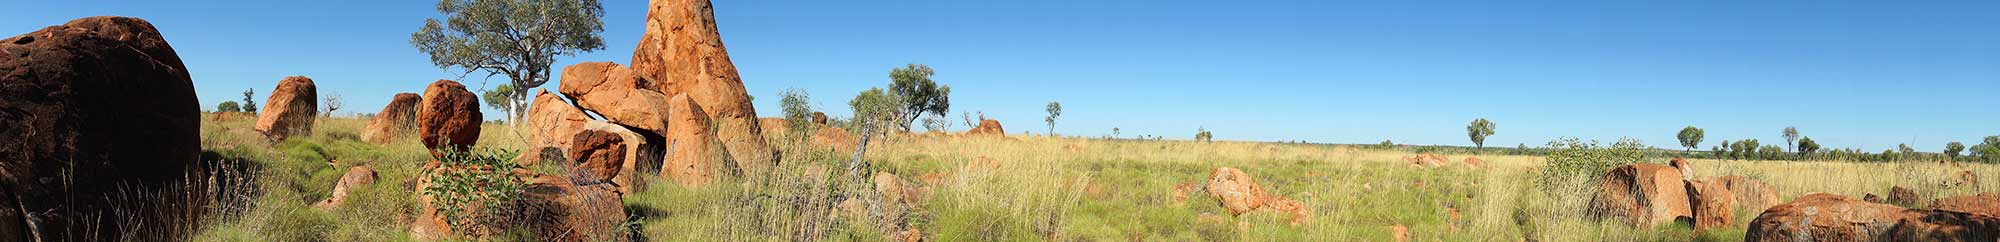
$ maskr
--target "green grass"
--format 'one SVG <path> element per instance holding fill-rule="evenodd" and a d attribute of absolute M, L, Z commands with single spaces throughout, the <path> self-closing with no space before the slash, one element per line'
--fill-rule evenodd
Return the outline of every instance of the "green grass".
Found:
<path fill-rule="evenodd" d="M 898 219 L 931 241 L 1390 241 L 1390 225 L 1406 225 L 1415 241 L 1741 241 L 1745 226 L 1759 211 L 1738 208 L 1733 227 L 1697 234 L 1681 224 L 1642 229 L 1581 218 L 1576 194 L 1549 194 L 1536 186 L 1534 170 L 1543 164 L 1540 156 L 1473 154 L 1488 163 L 1479 169 L 1455 165 L 1472 151 L 1450 155 L 1452 166 L 1414 169 L 1401 159 L 1414 154 L 1399 148 L 1382 149 L 1348 145 L 1112 140 L 1021 136 L 999 137 L 921 134 L 878 139 L 864 159 L 872 170 L 895 174 L 904 184 L 932 191 Z M 203 147 L 218 157 L 245 160 L 254 166 L 254 193 L 237 209 L 243 212 L 217 219 L 196 234 L 196 241 L 408 241 L 407 214 L 415 212 L 414 189 L 408 186 L 430 155 L 410 137 L 385 146 L 363 142 L 352 136 L 367 120 L 355 118 L 321 119 L 314 134 L 268 145 L 252 130 L 250 117 L 213 119 L 203 125 Z M 893 232 L 865 216 L 855 216 L 834 206 L 844 198 L 867 198 L 875 194 L 870 180 L 852 181 L 844 169 L 849 153 L 774 142 L 786 154 L 777 169 L 699 188 L 680 187 L 655 176 L 644 177 L 650 185 L 623 197 L 637 236 L 652 241 L 791 241 L 801 237 L 837 241 L 880 241 L 896 239 Z M 1982 164 L 1806 162 L 1788 161 L 1735 161 L 1695 159 L 1698 176 L 1743 175 L 1770 183 L 1788 200 L 1814 191 L 1857 196 L 1867 193 L 1885 194 L 1889 186 L 1908 186 L 1931 198 L 2000 190 L 2000 182 L 1986 182 L 1978 187 L 1946 186 L 1953 172 L 1969 170 L 1988 180 L 2000 177 L 2000 167 Z M 1288 215 L 1262 210 L 1232 217 L 1216 200 L 1197 190 L 1185 203 L 1172 201 L 1176 184 L 1203 182 L 1215 167 L 1242 168 L 1275 195 L 1301 201 L 1312 209 L 1312 218 L 1297 226 L 1287 224 Z M 376 183 L 355 190 L 348 204 L 328 212 L 306 206 L 325 197 L 341 174 L 357 164 L 374 167 L 381 176 Z M 524 151 L 522 132 L 512 127 L 488 123 L 478 147 Z M 998 161 L 997 169 L 970 168 L 967 164 L 982 157 Z M 946 174 L 940 184 L 929 184 L 918 177 L 931 173 Z M 560 165 L 546 163 L 530 169 L 544 173 L 560 172 Z M 1460 219 L 1452 220 L 1448 208 L 1457 208 Z M 1645 162 L 1664 163 L 1664 158 L 1653 157 Z"/>

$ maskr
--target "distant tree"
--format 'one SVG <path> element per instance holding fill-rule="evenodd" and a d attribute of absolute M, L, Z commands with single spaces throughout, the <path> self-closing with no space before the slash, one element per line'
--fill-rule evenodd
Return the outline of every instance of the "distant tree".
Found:
<path fill-rule="evenodd" d="M 1121 132 L 1120 128 L 1114 127 L 1112 130 L 1112 137 L 1117 138 L 1115 137 L 1120 137 L 1121 134 L 1119 133 Z"/>
<path fill-rule="evenodd" d="M 1692 126 L 1687 126 L 1678 133 L 1677 137 L 1682 146 L 1686 147 L 1686 151 L 1690 151 L 1699 145 L 1704 138 L 1705 131 L 1699 128 Z"/>
<path fill-rule="evenodd" d="M 242 110 L 239 103 L 234 101 L 225 101 L 217 105 L 217 112 L 241 112 Z"/>
<path fill-rule="evenodd" d="M 1204 128 L 1198 128 L 1198 132 L 1195 134 L 1194 139 L 1201 142 L 1212 142 L 1212 133 Z"/>
<path fill-rule="evenodd" d="M 1395 146 L 1395 144 L 1390 140 L 1385 140 L 1377 144 L 1382 148 L 1391 148 Z"/>
<path fill-rule="evenodd" d="M 1483 149 L 1483 143 L 1486 138 L 1495 133 L 1495 124 L 1483 118 L 1479 118 L 1472 121 L 1467 127 L 1468 134 L 1471 141 L 1475 143 L 1476 148 Z"/>
<path fill-rule="evenodd" d="M 332 117 L 336 111 L 340 110 L 344 105 L 342 98 L 337 92 L 329 92 L 326 96 L 322 98 L 323 100 L 320 104 L 324 110 L 321 114 L 327 117 Z"/>
<path fill-rule="evenodd" d="M 551 80 L 551 66 L 558 56 L 571 56 L 575 54 L 603 49 L 604 41 L 598 36 L 603 30 L 604 9 L 599 0 L 439 0 L 435 9 L 447 19 L 426 19 L 424 25 L 411 35 L 410 43 L 418 50 L 429 55 L 432 64 L 440 68 L 460 68 L 467 74 L 483 71 L 489 76 L 502 75 L 508 78 L 514 91 L 503 95 L 510 100 L 511 110 L 526 110 L 528 91 Z M 524 112 L 513 112 L 510 118 L 519 120 Z"/>
<path fill-rule="evenodd" d="M 1062 111 L 1062 107 L 1059 102 L 1051 101 L 1046 105 L 1045 109 L 1049 115 L 1044 119 L 1048 123 L 1049 129 L 1048 134 L 1052 136 L 1054 135 L 1053 130 L 1055 126 L 1056 122 Z"/>
<path fill-rule="evenodd" d="M 1801 137 L 1797 144 L 1797 152 L 1802 156 L 1806 155 L 1811 154 L 1819 150 L 1821 147 L 1817 142 L 1813 140 L 1808 137 Z"/>
<path fill-rule="evenodd" d="M 901 100 L 880 88 L 871 88 L 860 93 L 848 103 L 853 110 L 854 117 L 852 121 L 855 125 L 855 130 L 868 130 L 863 127 L 877 127 L 875 134 L 886 132 L 887 128 L 899 127 L 894 123 L 901 119 L 899 113 L 902 107 Z"/>
<path fill-rule="evenodd" d="M 1786 147 L 1791 149 L 1796 150 L 1795 142 L 1800 138 L 1800 134 L 1795 127 L 1787 127 L 1783 129 L 1782 134 L 1783 138 L 1786 139 Z"/>
<path fill-rule="evenodd" d="M 811 115 L 814 111 L 810 104 L 810 99 L 809 95 L 806 91 L 794 88 L 790 88 L 780 92 L 781 100 L 780 106 L 783 117 L 786 121 L 786 137 L 791 137 L 794 141 L 798 141 L 802 140 L 810 134 L 814 133 L 812 129 L 818 128 L 816 124 L 811 123 Z"/>
<path fill-rule="evenodd" d="M 921 64 L 910 64 L 905 67 L 892 69 L 889 74 L 891 81 L 888 92 L 891 96 L 900 99 L 901 110 L 893 113 L 899 117 L 896 124 L 904 131 L 910 131 L 910 125 L 925 114 L 942 115 L 947 114 L 950 106 L 949 99 L 950 87 L 945 85 L 939 85 L 931 79 L 934 71 L 931 67 Z"/>
<path fill-rule="evenodd" d="M 528 110 L 524 109 L 517 109 L 515 98 L 512 97 L 516 91 L 513 85 L 509 84 L 500 84 L 491 89 L 487 90 L 481 95 L 483 100 L 488 106 L 499 110 L 507 114 L 507 117 L 515 117 L 517 112 L 524 112 Z"/>
<path fill-rule="evenodd" d="M 1960 142 L 1954 141 L 1946 144 L 1943 153 L 1947 156 L 1951 158 L 1955 159 L 1967 148 Z"/>
<path fill-rule="evenodd" d="M 253 96 L 255 95 L 254 88 L 246 89 L 246 91 L 242 92 L 243 100 L 242 98 L 243 103 L 241 107 L 243 111 L 252 114 L 257 114 L 259 111 L 259 106 L 255 100 L 253 100 Z"/>
<path fill-rule="evenodd" d="M 2000 162 L 2000 136 L 1989 136 L 1984 137 L 1983 142 L 1970 148 L 1972 155 L 1985 162 Z"/>

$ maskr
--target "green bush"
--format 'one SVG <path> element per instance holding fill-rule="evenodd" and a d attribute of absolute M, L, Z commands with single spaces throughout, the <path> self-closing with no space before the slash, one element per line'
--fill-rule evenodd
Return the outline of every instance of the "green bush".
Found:
<path fill-rule="evenodd" d="M 515 152 L 487 150 L 480 152 L 468 152 L 446 149 L 438 159 L 445 169 L 425 170 L 422 175 L 431 179 L 427 186 L 420 188 L 423 194 L 433 198 L 436 212 L 442 216 L 455 231 L 469 231 L 470 226 L 487 222 L 473 219 L 502 213 L 516 198 L 525 189 L 525 182 L 515 176 L 509 171 L 522 167 L 506 157 L 515 157 Z M 483 205 L 481 211 L 473 211 L 483 214 L 467 214 L 465 209 L 475 204 Z"/>
<path fill-rule="evenodd" d="M 1582 211 L 1582 202 L 1588 200 L 1593 188 L 1592 184 L 1602 175 L 1619 166 L 1642 162 L 1646 157 L 1643 144 L 1638 140 L 1623 138 L 1609 146 L 1604 146 L 1595 140 L 1584 142 L 1574 138 L 1563 138 L 1549 142 L 1546 162 L 1538 174 L 1537 185 L 1551 196 L 1555 197 L 1558 205 L 1553 212 L 1564 213 L 1555 215 L 1573 215 L 1577 211 Z"/>

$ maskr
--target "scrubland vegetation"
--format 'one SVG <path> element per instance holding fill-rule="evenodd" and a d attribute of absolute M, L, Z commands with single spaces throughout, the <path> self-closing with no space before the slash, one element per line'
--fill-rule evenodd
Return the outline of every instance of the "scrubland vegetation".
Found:
<path fill-rule="evenodd" d="M 1614 164 L 1629 162 L 1660 163 L 1671 157 L 1630 140 L 1600 145 L 1590 141 L 1558 140 L 1521 156 L 1522 150 L 1279 143 L 1165 141 L 1033 136 L 975 136 L 933 133 L 875 137 L 864 157 L 863 175 L 885 172 L 922 192 L 902 217 L 928 241 L 1390 241 L 1393 225 L 1407 227 L 1411 241 L 1741 241 L 1742 226 L 1699 234 L 1682 224 L 1636 229 L 1620 223 L 1592 221 L 1581 214 L 1590 191 L 1575 188 Z M 353 133 L 367 122 L 358 118 L 325 118 L 312 135 L 268 145 L 249 127 L 251 116 L 207 114 L 202 141 L 212 159 L 231 160 L 246 167 L 246 187 L 217 208 L 221 216 L 196 234 L 198 241 L 409 241 L 407 215 L 417 211 L 411 182 L 430 155 L 413 140 L 381 146 L 360 141 Z M 685 188 L 659 181 L 624 197 L 635 238 L 652 241 L 782 241 L 817 238 L 834 241 L 878 241 L 893 238 L 865 218 L 838 208 L 837 199 L 875 193 L 872 182 L 853 179 L 843 164 L 852 153 L 820 149 L 775 133 L 768 136 L 786 153 L 779 169 L 703 188 Z M 1910 187 L 1931 198 L 2000 189 L 1993 181 L 1974 186 L 1952 185 L 1955 172 L 1969 171 L 1983 178 L 2000 176 L 2000 167 L 1979 163 L 1794 161 L 1692 159 L 1699 176 L 1744 175 L 1774 185 L 1786 201 L 1813 191 L 1854 196 L 1886 192 L 1890 186 Z M 1287 215 L 1263 210 L 1232 216 L 1213 198 L 1197 190 L 1184 201 L 1175 200 L 1177 184 L 1200 184 L 1217 166 L 1244 169 L 1273 194 L 1299 200 L 1311 208 L 1311 218 L 1292 226 Z M 329 211 L 307 206 L 325 197 L 346 166 L 374 166 L 384 181 L 356 190 L 350 203 Z M 478 147 L 514 151 L 523 147 L 519 130 L 492 122 L 481 137 Z M 1441 166 L 1412 166 L 1403 159 L 1418 152 L 1440 152 L 1454 162 Z M 1748 223 L 1756 211 L 1737 212 L 1737 224 Z M 1475 156 L 1485 164 L 1474 168 L 1457 160 Z M 540 172 L 555 172 L 562 167 L 533 167 Z"/>

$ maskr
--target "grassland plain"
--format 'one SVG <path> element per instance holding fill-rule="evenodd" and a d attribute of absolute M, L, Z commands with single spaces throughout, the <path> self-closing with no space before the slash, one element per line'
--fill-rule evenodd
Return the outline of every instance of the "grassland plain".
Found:
<path fill-rule="evenodd" d="M 1118 140 L 1031 136 L 971 136 L 931 133 L 877 138 L 864 158 L 873 172 L 885 172 L 928 191 L 903 218 L 928 241 L 1392 241 L 1391 225 L 1407 226 L 1411 241 L 1741 241 L 1745 225 L 1760 211 L 1737 210 L 1733 228 L 1699 234 L 1680 224 L 1645 229 L 1581 218 L 1584 194 L 1554 194 L 1533 182 L 1544 160 L 1537 156 L 1446 154 L 1453 165 L 1413 168 L 1402 158 L 1416 155 L 1408 149 L 1350 145 Z M 413 138 L 385 145 L 362 142 L 355 134 L 368 121 L 360 118 L 322 118 L 313 134 L 271 145 L 249 128 L 255 122 L 251 116 L 206 114 L 202 129 L 205 157 L 250 167 L 245 189 L 224 198 L 218 217 L 196 234 L 196 241 L 409 241 L 407 215 L 417 210 L 410 185 L 428 155 Z M 815 237 L 833 241 L 882 241 L 893 237 L 860 217 L 828 209 L 835 195 L 872 192 L 867 182 L 849 182 L 841 164 L 852 153 L 819 149 L 781 137 L 771 137 L 785 153 L 779 169 L 693 190 L 658 181 L 623 198 L 634 219 L 626 228 L 648 241 L 787 241 Z M 1697 176 L 1743 175 L 1773 184 L 1786 200 L 1817 191 L 1854 196 L 1885 193 L 1891 186 L 1911 187 L 1930 198 L 2000 190 L 2000 182 L 1984 182 L 1975 187 L 1945 185 L 1956 171 L 1970 171 L 1985 179 L 2000 177 L 2000 166 L 1980 164 L 1755 161 L 1695 159 Z M 1264 210 L 1231 217 L 1215 199 L 1196 190 L 1185 203 L 1173 200 L 1175 185 L 1205 181 L 1212 168 L 1233 167 L 1246 171 L 1274 194 L 1304 202 L 1312 211 L 1309 221 L 1289 226 L 1289 216 Z M 380 172 L 381 181 L 355 190 L 350 203 L 329 211 L 307 206 L 326 197 L 346 167 L 368 165 Z M 488 123 L 478 147 L 518 151 L 525 147 L 521 129 Z M 1484 167 L 1469 167 L 1457 162 L 1470 155 L 1486 161 Z M 563 168 L 546 165 L 533 168 L 548 174 Z M 1646 162 L 1662 163 L 1670 157 L 1649 157 Z"/>

